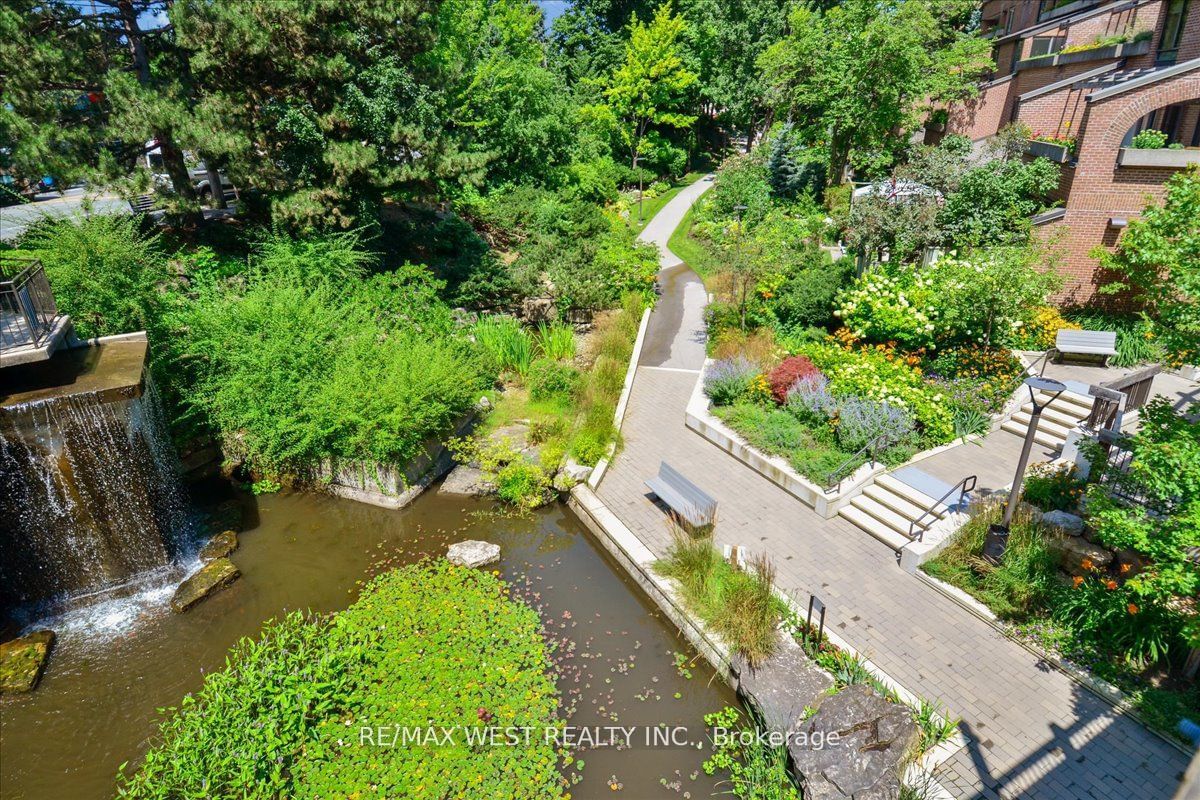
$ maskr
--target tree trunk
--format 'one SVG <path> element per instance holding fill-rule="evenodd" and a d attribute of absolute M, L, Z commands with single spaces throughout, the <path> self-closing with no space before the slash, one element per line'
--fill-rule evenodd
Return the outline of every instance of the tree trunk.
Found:
<path fill-rule="evenodd" d="M 224 190 L 219 168 L 212 158 L 202 153 L 201 156 L 204 160 L 207 170 L 209 184 L 212 195 L 213 208 L 224 209 L 228 208 L 224 194 Z"/>
<path fill-rule="evenodd" d="M 185 224 L 193 226 L 203 222 L 203 216 L 199 206 L 197 196 L 184 160 L 182 150 L 178 147 L 169 131 L 156 126 L 152 133 L 159 145 L 165 168 L 175 191 L 183 201 L 184 208 L 183 217 Z M 142 86 L 149 86 L 151 79 L 150 65 L 143 37 L 132 0 L 118 0 L 117 5 L 122 21 L 134 69 Z"/>

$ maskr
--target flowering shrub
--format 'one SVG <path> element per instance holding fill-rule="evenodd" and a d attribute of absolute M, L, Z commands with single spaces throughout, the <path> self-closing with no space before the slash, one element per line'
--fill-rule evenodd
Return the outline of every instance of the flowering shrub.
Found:
<path fill-rule="evenodd" d="M 948 379 L 956 390 L 973 394 L 989 413 L 996 413 L 1003 408 L 1024 372 L 1023 364 L 1006 348 L 969 345 L 944 351 L 928 364 L 927 372 L 930 376 Z"/>
<path fill-rule="evenodd" d="M 837 414 L 838 402 L 828 391 L 828 379 L 819 372 L 815 372 L 798 380 L 787 393 L 785 404 L 788 411 L 798 418 L 812 425 L 824 425 Z"/>
<path fill-rule="evenodd" d="M 1083 482 L 1079 477 L 1074 464 L 1057 465 L 1048 462 L 1033 465 L 1025 479 L 1023 489 L 1023 499 L 1045 511 L 1056 510 L 1072 510 L 1076 509 L 1083 494 Z"/>
<path fill-rule="evenodd" d="M 933 280 L 918 267 L 904 266 L 896 269 L 890 274 L 882 270 L 869 271 L 836 297 L 834 314 L 856 338 L 877 342 L 894 341 L 906 350 L 934 346 L 938 314 Z"/>
<path fill-rule="evenodd" d="M 777 403 L 782 404 L 786 401 L 788 392 L 799 379 L 820 373 L 810 360 L 802 356 L 793 356 L 786 359 L 769 372 L 767 377 L 771 393 Z"/>
<path fill-rule="evenodd" d="M 1038 350 L 1045 350 L 1054 345 L 1058 331 L 1063 329 L 1074 330 L 1079 329 L 1080 325 L 1064 318 L 1058 309 L 1052 306 L 1041 306 L 1035 310 L 1015 341 L 1015 345 L 1023 349 Z"/>
<path fill-rule="evenodd" d="M 902 350 L 932 349 L 962 342 L 1004 346 L 1018 339 L 1032 309 L 1044 306 L 1047 296 L 1062 283 L 1056 274 L 1038 269 L 1036 253 L 1027 248 L 1002 246 L 968 258 L 944 257 L 929 266 L 889 265 L 867 273 L 838 295 L 834 313 L 855 337 L 871 342 L 895 342 Z"/>
<path fill-rule="evenodd" d="M 914 425 L 908 414 L 902 409 L 883 402 L 854 397 L 842 400 L 836 420 L 836 433 L 839 444 L 846 450 L 857 451 L 879 437 L 885 437 L 888 446 L 910 440 L 914 432 Z"/>
<path fill-rule="evenodd" d="M 953 415 L 940 386 L 925 379 L 920 370 L 899 359 L 890 359 L 887 354 L 872 348 L 849 351 L 834 344 L 824 343 L 805 346 L 803 352 L 829 378 L 828 389 L 834 397 L 856 396 L 883 402 L 906 411 L 915 422 L 923 438 L 930 443 L 946 443 L 955 437 Z"/>
<path fill-rule="evenodd" d="M 749 394 L 752 382 L 759 373 L 757 367 L 746 358 L 739 356 L 715 361 L 706 372 L 704 380 L 704 392 L 716 406 L 730 405 Z"/>

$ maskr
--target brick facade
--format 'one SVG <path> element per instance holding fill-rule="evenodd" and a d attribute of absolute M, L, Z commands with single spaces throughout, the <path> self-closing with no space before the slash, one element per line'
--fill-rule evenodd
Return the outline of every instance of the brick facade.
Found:
<path fill-rule="evenodd" d="M 1058 8 L 1058 18 L 1042 13 L 1051 6 L 1025 0 L 987 0 L 982 7 L 982 28 L 993 36 L 996 71 L 976 98 L 951 108 L 948 129 L 981 142 L 1012 122 L 1027 125 L 1035 135 L 1077 138 L 1075 161 L 1064 165 L 1057 197 L 1065 215 L 1034 230 L 1058 252 L 1057 264 L 1067 281 L 1060 300 L 1085 303 L 1106 280 L 1091 254 L 1097 245 L 1112 248 L 1123 229 L 1110 220 L 1134 218 L 1150 199 L 1161 201 L 1165 183 L 1178 169 L 1119 166 L 1121 143 L 1143 126 L 1163 129 L 1165 107 L 1173 107 L 1172 141 L 1189 148 L 1200 144 L 1196 134 L 1200 121 L 1200 0 L 1189 0 L 1173 62 L 1164 52 L 1163 39 L 1173 0 L 1083 0 Z M 1060 49 L 1114 36 L 1126 36 L 1123 46 L 1066 54 Z M 1057 56 L 1032 59 L 1035 38 L 1042 53 L 1049 49 Z M 1132 42 L 1135 33 L 1153 31 L 1148 40 Z M 1145 116 L 1157 113 L 1152 123 Z"/>

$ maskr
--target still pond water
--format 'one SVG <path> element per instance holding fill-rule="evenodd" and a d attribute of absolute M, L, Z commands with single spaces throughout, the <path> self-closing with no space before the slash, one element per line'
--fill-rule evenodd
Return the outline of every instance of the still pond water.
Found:
<path fill-rule="evenodd" d="M 248 518 L 240 549 L 232 557 L 243 573 L 241 581 L 183 615 L 172 615 L 167 606 L 173 586 L 98 605 L 47 621 L 60 635 L 44 679 L 34 694 L 0 697 L 0 794 L 6 800 L 112 798 L 119 764 L 138 760 L 156 729 L 157 710 L 200 688 L 205 673 L 222 668 L 227 650 L 242 636 L 255 636 L 265 620 L 299 608 L 323 613 L 347 607 L 381 558 L 409 561 L 444 553 L 448 542 L 478 538 L 499 544 L 504 557 L 496 568 L 541 611 L 549 633 L 573 649 L 559 680 L 564 701 L 575 706 L 570 726 L 687 726 L 691 741 L 707 741 L 702 715 L 736 702 L 732 693 L 600 547 L 570 510 L 559 504 L 523 517 L 498 516 L 492 503 L 430 493 L 403 511 L 389 511 L 320 495 L 283 494 L 244 499 Z M 699 769 L 706 752 L 690 747 L 633 747 L 629 749 L 601 748 L 578 754 L 586 763 L 580 783 L 570 789 L 574 798 L 701 798 L 728 790 Z"/>

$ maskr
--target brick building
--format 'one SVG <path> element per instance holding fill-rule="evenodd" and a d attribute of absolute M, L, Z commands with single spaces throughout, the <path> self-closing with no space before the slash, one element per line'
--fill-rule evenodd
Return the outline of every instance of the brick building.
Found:
<path fill-rule="evenodd" d="M 1085 302 L 1104 279 L 1090 253 L 1098 243 L 1111 247 L 1130 218 L 1137 215 L 1149 196 L 1161 200 L 1165 181 L 1189 164 L 1200 164 L 1200 0 L 984 0 L 982 7 L 982 31 L 992 42 L 996 71 L 981 87 L 978 97 L 951 110 L 947 129 L 981 142 L 1012 123 L 1025 123 L 1033 134 L 1028 150 L 1064 164 L 1058 196 L 1062 206 L 1035 219 L 1037 233 L 1060 244 L 1063 259 L 1058 263 L 1067 280 L 1062 300 Z M 1167 145 L 1160 149 L 1130 148 L 1134 135 L 1148 128 L 1167 134 Z"/>

